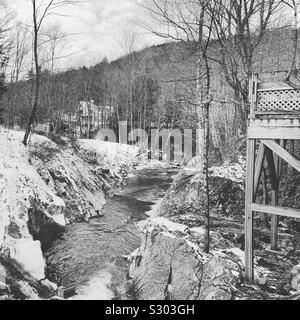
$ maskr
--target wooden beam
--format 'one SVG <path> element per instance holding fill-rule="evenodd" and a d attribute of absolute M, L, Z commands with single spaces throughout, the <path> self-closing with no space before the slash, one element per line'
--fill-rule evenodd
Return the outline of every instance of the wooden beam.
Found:
<path fill-rule="evenodd" d="M 280 157 L 284 160 L 299 172 L 300 172 L 300 161 L 295 158 L 288 152 L 282 147 L 275 142 L 270 140 L 262 140 L 263 143 Z"/>
<path fill-rule="evenodd" d="M 262 168 L 265 156 L 265 146 L 261 141 L 260 143 L 256 160 L 255 164 L 254 183 L 254 199 L 256 198 L 258 186 L 262 170 Z"/>
<path fill-rule="evenodd" d="M 272 155 L 274 156 L 274 160 L 275 170 L 277 181 L 276 189 L 272 191 L 272 205 L 274 206 L 278 206 L 279 196 L 279 185 L 281 176 L 282 168 L 282 159 L 275 153 Z M 278 216 L 276 215 L 272 215 L 271 218 L 271 249 L 275 251 L 278 250 Z M 275 141 L 280 144 L 281 147 L 285 149 L 287 140 L 279 140 Z"/>
<path fill-rule="evenodd" d="M 272 189 L 271 202 L 273 206 L 277 206 L 278 204 L 278 186 L 279 182 L 277 174 L 279 173 L 276 170 L 278 167 L 275 162 L 276 161 L 277 162 L 279 157 L 275 158 L 273 153 L 271 149 L 267 148 L 266 149 L 266 156 L 270 173 L 270 177 Z M 276 215 L 272 215 L 271 220 L 271 246 L 272 250 L 277 250 L 278 236 L 278 218 Z"/>
<path fill-rule="evenodd" d="M 289 150 L 291 155 L 294 156 L 295 152 L 295 142 L 294 140 L 290 140 L 290 150 Z M 291 173 L 292 171 L 292 167 L 290 166 L 288 166 L 288 172 Z"/>
<path fill-rule="evenodd" d="M 262 82 L 258 83 L 258 86 L 257 91 L 266 91 L 283 90 L 295 90 L 295 89 L 286 83 L 282 81 L 280 82 Z"/>
<path fill-rule="evenodd" d="M 247 169 L 246 180 L 245 203 L 245 273 L 246 279 L 249 283 L 253 283 L 254 279 L 253 253 L 253 212 L 251 209 L 251 205 L 254 200 L 254 169 L 255 147 L 255 140 L 251 139 L 247 139 Z"/>
<path fill-rule="evenodd" d="M 300 211 L 299 209 L 287 208 L 272 206 L 262 204 L 252 203 L 250 207 L 252 211 L 263 213 L 271 214 L 273 215 L 289 217 L 294 218 L 300 218 Z"/>
<path fill-rule="evenodd" d="M 281 177 L 283 162 L 282 157 L 281 159 L 278 155 L 274 154 L 275 168 L 278 181 L 278 185 Z M 284 149 L 286 149 L 287 141 L 288 140 L 280 140 L 280 146 Z"/>
<path fill-rule="evenodd" d="M 287 140 L 292 139 L 296 139 L 294 140 L 300 139 L 300 127 L 282 127 L 284 128 L 278 127 L 255 127 L 253 126 L 248 128 L 248 139 L 285 139 Z"/>
<path fill-rule="evenodd" d="M 268 147 L 265 151 L 266 153 L 266 157 L 267 161 L 270 171 L 270 178 L 273 191 L 277 186 L 278 185 L 278 181 L 276 172 L 275 167 L 275 162 L 272 150 Z M 261 141 L 264 142 L 264 140 Z"/>
<path fill-rule="evenodd" d="M 250 119 L 254 119 L 255 117 L 255 109 L 257 98 L 257 90 L 258 78 L 257 74 L 252 74 L 251 78 L 249 82 L 249 95 L 250 109 L 250 113 L 249 117 Z"/>
<path fill-rule="evenodd" d="M 289 127 L 287 128 L 294 127 L 299 128 L 300 126 L 300 119 L 291 118 L 281 119 L 283 118 L 278 119 L 272 118 L 270 119 L 250 119 L 249 123 L 251 125 L 249 126 L 260 127 L 275 127 L 273 128 L 280 127 Z M 256 114 L 259 114 L 259 112 L 256 112 Z"/>
<path fill-rule="evenodd" d="M 275 251 L 278 250 L 278 216 L 276 215 L 272 215 L 271 218 L 271 249 Z M 278 206 L 278 186 L 277 189 L 273 190 L 272 191 L 272 198 L 271 203 L 273 207 Z"/>

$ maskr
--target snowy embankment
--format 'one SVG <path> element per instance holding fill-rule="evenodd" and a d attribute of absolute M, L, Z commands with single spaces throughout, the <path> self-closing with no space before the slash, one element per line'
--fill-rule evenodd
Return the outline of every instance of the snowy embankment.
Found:
<path fill-rule="evenodd" d="M 131 171 L 136 162 L 137 157 L 139 153 L 139 148 L 134 146 L 116 143 L 109 142 L 105 142 L 98 140 L 92 140 L 82 139 L 78 141 L 82 148 L 96 153 L 98 159 L 101 164 L 102 168 L 106 168 L 115 173 L 119 173 L 123 168 L 127 173 Z"/>
<path fill-rule="evenodd" d="M 33 206 L 33 200 L 43 204 L 45 217 L 53 221 L 53 223 L 64 226 L 64 220 L 63 211 L 65 207 L 64 201 L 55 194 L 45 183 L 34 167 L 29 162 L 29 152 L 21 142 L 22 133 L 18 132 L 9 131 L 0 133 L 0 147 L 1 151 L 0 156 L 0 215 L 0 242 L 1 254 L 7 255 L 21 263 L 36 279 L 41 279 L 45 278 L 44 270 L 45 264 L 41 250 L 41 246 L 39 241 L 34 241 L 32 236 L 29 231 L 28 226 L 29 219 L 28 212 Z"/>
<path fill-rule="evenodd" d="M 37 280 L 45 279 L 45 263 L 42 252 L 42 246 L 62 232 L 66 223 L 77 221 L 86 221 L 90 218 L 101 214 L 102 207 L 105 203 L 105 194 L 115 184 L 121 181 L 132 169 L 135 157 L 138 151 L 133 147 L 111 145 L 107 147 L 106 142 L 81 140 L 78 144 L 61 137 L 55 142 L 43 136 L 33 135 L 27 148 L 21 143 L 24 132 L 0 129 L 0 255 L 16 261 Z M 96 152 L 97 156 L 90 150 L 92 149 Z"/>

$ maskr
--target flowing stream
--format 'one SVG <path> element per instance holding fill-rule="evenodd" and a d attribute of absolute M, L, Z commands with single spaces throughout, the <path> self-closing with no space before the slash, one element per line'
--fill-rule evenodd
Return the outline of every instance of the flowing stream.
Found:
<path fill-rule="evenodd" d="M 113 191 L 115 195 L 106 201 L 102 217 L 92 219 L 89 223 L 76 223 L 69 225 L 63 235 L 56 239 L 44 253 L 47 261 L 49 279 L 65 287 L 76 286 L 76 295 L 73 299 L 134 299 L 134 294 L 127 292 L 125 283 L 128 270 L 128 263 L 125 257 L 135 250 L 140 244 L 140 232 L 135 223 L 147 219 L 150 211 L 162 197 L 172 182 L 172 176 L 177 172 L 170 170 L 157 170 L 145 170 L 138 173 L 136 177 L 128 178 L 127 185 Z"/>

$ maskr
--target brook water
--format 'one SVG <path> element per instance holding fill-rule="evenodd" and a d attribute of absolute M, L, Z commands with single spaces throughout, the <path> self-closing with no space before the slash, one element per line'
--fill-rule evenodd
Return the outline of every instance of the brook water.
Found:
<path fill-rule="evenodd" d="M 48 277 L 53 281 L 66 287 L 76 285 L 77 293 L 76 299 L 134 299 L 133 293 L 128 293 L 125 286 L 128 269 L 128 261 L 124 258 L 140 246 L 140 232 L 135 224 L 150 217 L 147 214 L 164 194 L 172 182 L 172 176 L 177 172 L 162 170 L 150 170 L 140 172 L 136 177 L 128 179 L 127 185 L 114 191 L 114 196 L 108 200 L 103 210 L 103 217 L 95 218 L 88 223 L 77 223 L 67 226 L 65 233 L 59 238 L 54 241 L 45 253 L 48 267 Z"/>

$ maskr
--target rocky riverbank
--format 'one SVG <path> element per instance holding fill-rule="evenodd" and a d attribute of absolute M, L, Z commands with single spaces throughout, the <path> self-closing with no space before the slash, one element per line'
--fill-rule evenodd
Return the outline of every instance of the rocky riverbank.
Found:
<path fill-rule="evenodd" d="M 33 279 L 42 285 L 41 281 L 45 280 L 45 263 L 42 251 L 43 246 L 45 246 L 63 230 L 66 224 L 78 221 L 86 221 L 93 217 L 101 215 L 101 210 L 105 202 L 106 195 L 113 186 L 122 183 L 123 178 L 127 176 L 132 169 L 138 149 L 127 146 L 121 148 L 116 145 L 110 146 L 110 153 L 105 152 L 103 145 L 100 141 L 73 141 L 66 138 L 54 137 L 49 138 L 37 135 L 33 135 L 27 148 L 21 144 L 23 132 L 11 131 L 2 129 L 0 133 L 0 230 L 0 265 L 2 272 L 0 282 L 6 294 L 8 289 L 5 279 L 12 279 L 14 274 L 21 274 L 23 269 L 31 280 L 17 279 L 28 284 L 34 294 L 27 294 L 34 297 L 41 296 L 36 287 L 30 285 Z M 14 298 L 20 298 L 17 294 Z"/>
<path fill-rule="evenodd" d="M 294 229 L 282 218 L 279 223 L 279 241 L 280 253 L 269 252 L 270 230 L 261 216 L 255 217 L 255 284 L 250 286 L 244 282 L 244 176 L 244 159 L 235 164 L 225 164 L 220 167 L 212 167 L 210 180 L 211 192 L 210 206 L 211 210 L 211 250 L 208 255 L 203 251 L 204 235 L 204 214 L 206 205 L 201 174 L 182 171 L 175 179 L 173 184 L 166 194 L 156 213 L 156 218 L 149 219 L 146 223 L 140 226 L 143 234 L 142 245 L 129 257 L 130 265 L 129 272 L 130 284 L 141 299 L 197 299 L 201 300 L 212 299 L 300 299 L 299 286 L 299 265 L 300 258 L 299 243 Z M 200 193 L 197 187 L 200 181 Z M 282 195 L 286 191 L 283 185 Z"/>

